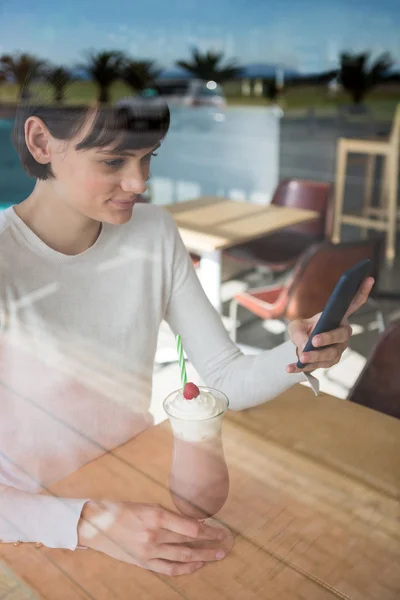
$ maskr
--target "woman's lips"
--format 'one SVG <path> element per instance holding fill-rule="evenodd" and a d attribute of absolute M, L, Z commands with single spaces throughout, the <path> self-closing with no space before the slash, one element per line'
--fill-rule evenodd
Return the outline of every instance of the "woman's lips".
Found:
<path fill-rule="evenodd" d="M 128 201 L 123 201 L 115 199 L 111 199 L 110 202 L 115 206 L 122 209 L 128 209 L 132 207 L 135 204 L 136 200 L 137 199 L 133 199 Z"/>

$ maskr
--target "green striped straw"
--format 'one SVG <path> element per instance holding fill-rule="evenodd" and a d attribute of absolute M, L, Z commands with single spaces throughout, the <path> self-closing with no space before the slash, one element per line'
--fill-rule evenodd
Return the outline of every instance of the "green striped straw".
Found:
<path fill-rule="evenodd" d="M 187 376 L 185 362 L 184 354 L 182 344 L 181 336 L 177 334 L 176 339 L 176 340 L 178 356 L 180 371 L 182 387 L 183 389 L 187 382 Z"/>

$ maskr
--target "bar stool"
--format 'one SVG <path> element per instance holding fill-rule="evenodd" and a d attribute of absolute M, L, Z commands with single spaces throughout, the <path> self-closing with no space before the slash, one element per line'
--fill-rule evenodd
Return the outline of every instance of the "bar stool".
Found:
<path fill-rule="evenodd" d="M 398 212 L 397 205 L 398 171 L 400 132 L 400 104 L 398 104 L 389 137 L 386 141 L 339 138 L 337 148 L 336 179 L 334 201 L 334 218 L 332 238 L 333 243 L 339 243 L 341 238 L 340 231 L 342 224 L 360 226 L 365 234 L 367 229 L 373 229 L 386 232 L 386 259 L 389 267 L 393 266 L 395 255 L 395 248 Z M 362 216 L 350 214 L 343 214 L 345 178 L 348 154 L 367 154 L 366 180 L 363 211 Z M 382 156 L 384 161 L 384 168 L 379 207 L 371 207 L 373 180 L 375 170 L 376 156 Z"/>

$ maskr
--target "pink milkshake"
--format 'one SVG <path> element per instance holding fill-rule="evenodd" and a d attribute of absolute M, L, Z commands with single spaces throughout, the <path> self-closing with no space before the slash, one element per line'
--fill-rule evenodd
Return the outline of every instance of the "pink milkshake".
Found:
<path fill-rule="evenodd" d="M 203 520 L 217 513 L 226 502 L 229 491 L 229 476 L 222 444 L 222 421 L 229 404 L 227 398 L 222 392 L 204 387 L 197 388 L 194 384 L 187 384 L 184 391 L 178 390 L 169 395 L 164 402 L 164 408 L 169 418 L 174 436 L 174 446 L 170 477 L 170 492 L 175 505 L 180 512 L 189 517 Z M 231 533 L 227 529 L 227 535 L 230 539 L 228 546 L 233 542 Z M 223 527 L 220 523 L 213 522 L 216 526 Z"/>

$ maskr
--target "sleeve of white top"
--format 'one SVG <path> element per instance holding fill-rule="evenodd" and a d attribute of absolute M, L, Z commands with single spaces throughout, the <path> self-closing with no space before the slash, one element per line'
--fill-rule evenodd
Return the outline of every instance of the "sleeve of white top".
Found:
<path fill-rule="evenodd" d="M 287 374 L 286 369 L 287 365 L 297 361 L 295 346 L 290 341 L 257 355 L 244 355 L 232 341 L 222 323 L 220 317 L 210 303 L 201 286 L 187 251 L 183 244 L 173 219 L 166 214 L 166 224 L 171 250 L 170 266 L 172 279 L 168 305 L 165 318 L 174 332 L 181 335 L 184 350 L 205 383 L 222 391 L 228 396 L 231 410 L 240 410 L 263 403 L 274 398 L 295 384 L 308 379 L 315 393 L 319 393 L 318 382 L 314 377 L 303 374 Z"/>
<path fill-rule="evenodd" d="M 78 535 L 77 528 L 84 504 L 89 500 L 85 499 L 68 499 L 29 493 L 9 486 L 0 485 L 0 542 L 32 542 L 41 543 L 50 548 L 75 550 L 78 543 Z"/>

